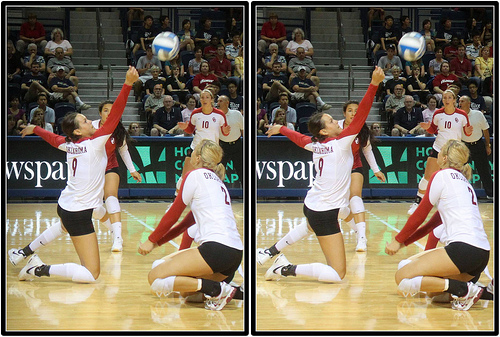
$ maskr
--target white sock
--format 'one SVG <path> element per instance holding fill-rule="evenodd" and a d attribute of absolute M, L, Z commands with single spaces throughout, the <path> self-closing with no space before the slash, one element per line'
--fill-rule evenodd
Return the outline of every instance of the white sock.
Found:
<path fill-rule="evenodd" d="M 113 241 L 114 240 L 118 238 L 121 238 L 122 236 L 121 222 L 116 222 L 112 224 L 111 225 L 113 237 Z"/>
<path fill-rule="evenodd" d="M 350 226 L 350 228 L 356 232 L 357 232 L 357 228 L 355 222 L 353 217 L 351 220 L 346 223 Z"/>
<path fill-rule="evenodd" d="M 317 103 L 319 106 L 323 106 L 325 104 L 322 100 L 320 96 L 319 95 L 316 99 Z"/>
<path fill-rule="evenodd" d="M 275 245 L 278 251 L 282 252 L 282 249 L 300 240 L 309 234 L 309 232 L 306 221 L 304 221 L 297 226 L 289 232 L 280 240 Z"/>
<path fill-rule="evenodd" d="M 112 231 L 111 222 L 109 218 L 105 221 L 102 221 L 101 223 L 106 226 L 107 229 L 111 231 Z"/>
<path fill-rule="evenodd" d="M 29 244 L 30 249 L 34 252 L 41 247 L 49 244 L 61 236 L 65 233 L 62 228 L 61 222 L 59 220 L 59 222 L 52 226 L 48 228 L 38 237 Z"/>
<path fill-rule="evenodd" d="M 356 226 L 358 238 L 366 238 L 366 223 L 364 222 L 360 222 L 355 225 Z"/>
<path fill-rule="evenodd" d="M 82 100 L 81 100 L 79 96 L 78 95 L 75 99 L 75 102 L 76 100 L 78 106 L 82 105 L 84 104 Z"/>
<path fill-rule="evenodd" d="M 49 273 L 51 276 L 55 275 L 60 276 L 67 279 L 70 279 L 75 282 L 88 283 L 96 281 L 89 270 L 83 266 L 72 263 L 66 263 L 64 264 L 50 265 Z"/>
<path fill-rule="evenodd" d="M 341 279 L 337 272 L 331 267 L 327 265 L 320 263 L 313 263 L 309 264 L 302 264 L 296 266 L 295 274 L 298 275 L 308 276 L 315 279 L 319 281 L 331 283 L 334 282 L 340 282 Z"/>

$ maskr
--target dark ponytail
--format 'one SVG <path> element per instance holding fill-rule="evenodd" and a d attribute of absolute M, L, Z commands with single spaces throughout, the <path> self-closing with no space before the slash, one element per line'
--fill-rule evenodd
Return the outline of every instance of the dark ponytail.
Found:
<path fill-rule="evenodd" d="M 308 128 L 309 132 L 313 135 L 311 139 L 312 139 L 312 142 L 319 142 L 327 138 L 328 137 L 324 135 L 320 135 L 319 131 L 325 128 L 325 124 L 322 118 L 324 114 L 324 113 L 320 112 L 312 115 L 308 123 Z"/>

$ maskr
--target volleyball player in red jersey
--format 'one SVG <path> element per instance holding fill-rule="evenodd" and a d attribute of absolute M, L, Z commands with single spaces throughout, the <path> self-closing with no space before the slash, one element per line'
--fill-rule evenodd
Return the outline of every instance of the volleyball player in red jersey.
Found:
<path fill-rule="evenodd" d="M 356 252 L 365 252 L 367 248 L 366 228 L 365 217 L 365 210 L 362 198 L 362 190 L 364 181 L 364 177 L 362 173 L 362 165 L 360 151 L 362 151 L 369 165 L 377 179 L 383 182 L 387 181 L 384 174 L 380 170 L 375 159 L 370 141 L 371 133 L 369 129 L 365 123 L 352 144 L 352 150 L 354 158 L 354 162 L 351 174 L 351 178 L 349 206 L 339 210 L 339 218 L 345 220 L 356 233 L 357 239 Z M 344 104 L 343 109 L 345 119 L 339 121 L 339 125 L 343 129 L 349 126 L 358 109 L 359 103 L 356 101 L 349 101 Z"/>
<path fill-rule="evenodd" d="M 259 249 L 257 253 L 257 262 L 262 264 L 280 253 L 283 248 L 296 242 L 309 234 L 311 230 L 315 233 L 326 259 L 328 265 L 316 263 L 292 265 L 282 253 L 276 259 L 265 275 L 266 280 L 274 280 L 284 277 L 301 275 L 311 277 L 323 282 L 339 282 L 344 278 L 346 271 L 346 261 L 343 237 L 337 220 L 339 209 L 349 206 L 349 190 L 351 182 L 351 172 L 354 160 L 351 145 L 364 124 L 371 108 L 378 86 L 385 77 L 383 70 L 377 66 L 372 75 L 372 80 L 366 93 L 359 105 L 358 111 L 350 124 L 346 129 L 342 130 L 337 121 L 333 119 L 331 115 L 324 113 L 318 113 L 312 116 L 308 124 L 309 131 L 313 134 L 312 138 L 278 125 L 273 126 L 266 132 L 269 136 L 280 133 L 286 136 L 299 146 L 313 152 L 313 160 L 316 171 L 316 175 L 312 188 L 308 191 L 304 201 L 304 213 L 308 222 L 301 224 L 288 233 L 274 245 L 267 249 Z"/>
<path fill-rule="evenodd" d="M 438 211 L 432 217 L 440 217 L 445 229 L 445 247 L 425 251 L 400 262 L 396 276 L 399 291 L 405 296 L 413 296 L 422 291 L 435 295 L 444 292 L 450 293 L 453 299 L 452 308 L 456 310 L 467 310 L 480 299 L 493 300 L 493 294 L 476 284 L 482 272 L 488 264 L 490 252 L 490 245 L 484 229 L 477 202 L 477 197 L 469 181 L 473 170 L 467 162 L 469 157 L 469 149 L 459 140 L 450 139 L 443 145 L 438 154 L 437 161 L 440 169 L 431 176 L 427 190 L 415 212 L 409 218 L 403 229 L 386 248 L 386 253 L 392 255 L 396 253 L 403 247 L 423 237 L 432 227 L 440 222 L 434 218 L 433 225 L 427 224 L 419 228 L 433 207 L 436 206 Z"/>
<path fill-rule="evenodd" d="M 187 173 L 180 188 L 178 196 L 147 241 L 140 245 L 138 252 L 143 255 L 150 253 L 157 246 L 165 243 L 165 234 L 171 229 L 186 207 L 190 205 L 195 220 L 199 228 L 198 241 L 200 246 L 173 253 L 159 261 L 155 261 L 155 265 L 148 275 L 148 280 L 151 286 L 151 290 L 159 296 L 165 296 L 174 291 L 185 293 L 201 292 L 207 297 L 205 308 L 212 310 L 221 310 L 231 299 L 237 295 L 237 288 L 228 285 L 242 261 L 243 247 L 233 214 L 229 193 L 222 180 L 225 175 L 225 168 L 221 163 L 223 152 L 220 146 L 211 140 L 203 139 L 198 144 L 191 155 L 191 162 L 193 169 Z"/>
<path fill-rule="evenodd" d="M 118 198 L 118 190 L 120 181 L 120 177 L 118 171 L 118 163 L 116 155 L 117 146 L 121 157 L 131 175 L 137 182 L 141 182 L 142 178 L 135 168 L 131 159 L 128 149 L 128 144 L 131 138 L 120 121 L 112 135 L 106 143 L 106 151 L 108 158 L 108 163 L 106 169 L 104 190 L 105 210 L 109 218 L 100 221 L 111 231 L 113 238 L 113 244 L 111 250 L 113 252 L 121 252 L 123 243 L 121 223 L 121 210 Z M 112 108 L 113 102 L 108 100 L 103 102 L 99 106 L 99 113 L 102 119 L 92 121 L 92 124 L 96 130 L 103 126 L 107 119 Z M 94 216 L 99 218 L 95 211 Z"/>
<path fill-rule="evenodd" d="M 17 255 L 27 256 L 32 255 L 27 264 L 19 273 L 19 280 L 32 280 L 44 276 L 59 276 L 76 282 L 87 283 L 94 282 L 100 274 L 100 264 L 98 244 L 92 221 L 92 214 L 94 210 L 102 205 L 104 191 L 105 171 L 108 160 L 106 153 L 105 144 L 115 129 L 121 117 L 133 84 L 139 77 L 137 70 L 130 66 L 123 87 L 113 106 L 109 116 L 102 128 L 96 130 L 85 116 L 79 113 L 72 113 L 65 116 L 62 123 L 62 128 L 67 137 L 56 135 L 32 124 L 22 131 L 22 137 L 34 133 L 40 136 L 51 145 L 67 153 L 68 177 L 66 188 L 62 191 L 58 201 L 57 211 L 61 221 L 47 229 L 36 239 L 26 247 L 17 251 Z M 80 259 L 81 265 L 70 263 L 51 265 L 44 264 L 41 260 L 33 251 L 67 231 L 70 236 L 76 251 Z"/>

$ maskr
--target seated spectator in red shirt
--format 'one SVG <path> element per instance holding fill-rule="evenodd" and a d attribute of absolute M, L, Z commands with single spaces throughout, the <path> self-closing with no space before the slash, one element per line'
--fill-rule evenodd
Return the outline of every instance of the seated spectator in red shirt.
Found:
<path fill-rule="evenodd" d="M 216 57 L 210 60 L 209 64 L 212 74 L 214 74 L 222 84 L 227 84 L 228 79 L 231 75 L 231 63 L 225 56 L 225 49 L 224 45 L 220 44 L 217 47 L 217 52 Z"/>
<path fill-rule="evenodd" d="M 216 76 L 210 72 L 210 67 L 208 61 L 202 61 L 200 67 L 200 72 L 194 77 L 192 82 L 194 95 L 193 95 L 199 103 L 200 95 L 201 91 L 209 84 L 217 80 Z"/>
<path fill-rule="evenodd" d="M 457 57 L 458 52 L 458 48 L 460 40 L 457 36 L 453 36 L 451 41 L 451 45 L 447 46 L 444 50 L 444 55 L 447 60 L 451 62 L 455 57 Z"/>
<path fill-rule="evenodd" d="M 278 17 L 276 13 L 269 13 L 269 21 L 264 23 L 261 30 L 261 38 L 258 42 L 258 50 L 264 54 L 270 43 L 274 43 L 278 44 L 284 51 L 288 43 L 286 39 L 286 29 L 283 23 L 278 21 Z"/>
<path fill-rule="evenodd" d="M 455 75 L 450 73 L 450 66 L 447 61 L 443 61 L 440 68 L 440 73 L 435 77 L 433 81 L 433 85 L 434 95 L 439 102 L 441 102 L 443 92 L 447 89 L 449 85 L 456 81 L 458 81 L 458 77 Z"/>
<path fill-rule="evenodd" d="M 43 24 L 37 21 L 37 15 L 31 12 L 28 16 L 28 21 L 22 24 L 20 28 L 20 39 L 17 41 L 16 48 L 23 55 L 27 45 L 31 43 L 35 43 L 38 47 L 38 51 L 43 52 L 47 43 L 45 37 L 46 33 Z"/>
<path fill-rule="evenodd" d="M 450 63 L 451 73 L 456 75 L 461 81 L 462 85 L 466 85 L 469 79 L 472 75 L 472 65 L 470 61 L 466 58 L 465 53 L 465 46 L 459 44 L 458 48 L 458 52 L 457 57 L 453 59 Z"/>
<path fill-rule="evenodd" d="M 203 50 L 203 55 L 206 60 L 209 61 L 216 57 L 217 53 L 217 49 L 219 44 L 219 39 L 217 35 L 213 35 L 210 40 L 210 43 Z"/>

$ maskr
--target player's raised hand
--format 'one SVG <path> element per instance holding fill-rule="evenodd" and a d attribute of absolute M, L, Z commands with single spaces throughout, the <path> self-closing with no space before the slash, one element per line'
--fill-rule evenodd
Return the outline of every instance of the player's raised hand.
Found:
<path fill-rule="evenodd" d="M 125 84 L 132 86 L 139 78 L 139 74 L 135 67 L 131 66 L 129 66 L 129 68 L 126 74 Z"/>
<path fill-rule="evenodd" d="M 385 74 L 382 68 L 376 66 L 375 69 L 372 74 L 372 78 L 371 83 L 372 85 L 376 85 L 378 86 L 385 78 Z"/>

